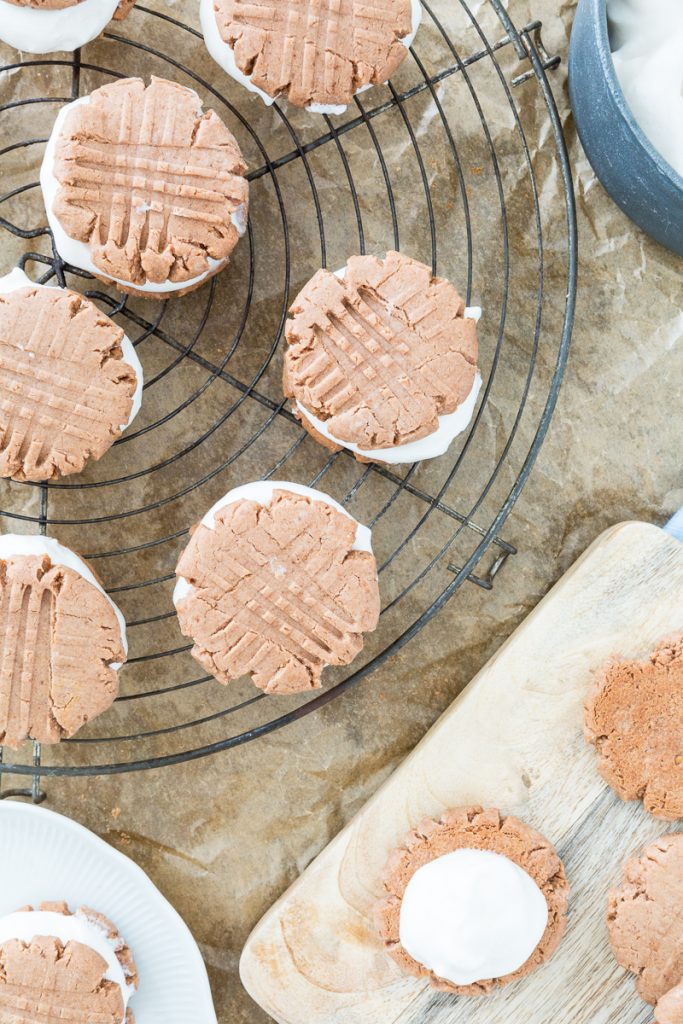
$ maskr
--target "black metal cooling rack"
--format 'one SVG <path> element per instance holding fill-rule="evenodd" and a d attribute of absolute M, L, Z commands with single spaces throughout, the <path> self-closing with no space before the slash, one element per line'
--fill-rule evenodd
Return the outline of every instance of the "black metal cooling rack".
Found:
<path fill-rule="evenodd" d="M 499 0 L 482 3 L 423 0 L 423 28 L 395 81 L 357 98 L 345 116 L 315 118 L 276 104 L 270 113 L 209 63 L 194 27 L 140 2 L 128 20 L 71 60 L 40 58 L 9 63 L 0 69 L 20 85 L 1 109 L 0 175 L 19 180 L 0 196 L 0 237 L 34 278 L 87 290 L 126 329 L 146 367 L 144 414 L 102 461 L 77 478 L 44 485 L 7 484 L 1 494 L 5 531 L 48 533 L 91 559 L 127 618 L 131 649 L 117 705 L 70 742 L 0 760 L 0 773 L 31 776 L 31 789 L 6 789 L 0 794 L 42 797 L 41 776 L 113 774 L 180 763 L 233 747 L 285 726 L 330 702 L 393 656 L 459 591 L 462 602 L 480 601 L 516 550 L 500 533 L 539 453 L 552 416 L 568 355 L 574 312 L 577 252 L 573 187 L 561 126 L 547 75 L 560 61 L 544 50 L 539 21 L 517 29 Z M 160 305 L 118 296 L 63 262 L 52 248 L 35 174 L 58 106 L 114 78 L 142 72 L 166 75 L 191 85 L 223 116 L 251 157 L 252 217 L 232 267 L 194 295 Z M 409 228 L 437 272 L 449 273 L 471 301 L 485 306 L 480 335 L 484 386 L 471 427 L 439 461 L 410 467 L 360 466 L 347 452 L 329 455 L 302 432 L 281 398 L 279 349 L 288 303 L 311 271 L 354 252 L 398 247 Z M 170 604 L 174 566 L 191 524 L 228 488 L 257 477 L 297 480 L 327 491 L 373 528 L 383 596 L 380 626 L 355 664 L 329 674 L 327 688 L 313 696 L 273 699 L 239 683 L 225 689 L 197 671 Z M 34 204 L 36 226 L 17 223 Z"/>

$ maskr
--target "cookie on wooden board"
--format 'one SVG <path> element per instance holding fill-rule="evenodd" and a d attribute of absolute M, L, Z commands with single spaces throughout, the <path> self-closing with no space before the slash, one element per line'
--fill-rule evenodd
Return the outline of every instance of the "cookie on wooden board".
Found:
<path fill-rule="evenodd" d="M 608 927 L 610 943 L 618 964 L 637 975 L 637 991 L 647 1003 L 657 1004 L 661 1024 L 670 1024 L 666 1017 L 681 1010 L 681 992 L 679 988 L 683 979 L 683 832 L 663 836 L 647 846 L 639 856 L 628 861 L 624 867 L 624 882 L 610 892 L 608 902 Z"/>
<path fill-rule="evenodd" d="M 320 113 L 342 113 L 356 94 L 370 87 L 387 81 L 405 59 L 420 24 L 422 9 L 420 0 L 311 0 L 304 4 L 292 0 L 200 0 L 200 17 L 206 44 L 210 54 L 225 71 L 268 104 L 285 97 L 292 105 Z"/>
<path fill-rule="evenodd" d="M 128 293 L 160 299 L 193 291 L 229 264 L 230 255 L 247 228 L 249 193 L 245 163 L 235 138 L 214 111 L 205 112 L 195 91 L 168 80 L 153 77 L 147 87 L 141 79 L 123 79 L 102 87 L 62 108 L 57 118 L 44 157 L 40 178 L 48 219 L 59 255 L 70 265 L 86 271 Z"/>
<path fill-rule="evenodd" d="M 287 322 L 283 382 L 285 396 L 292 399 L 292 410 L 307 431 L 322 444 L 336 450 L 343 446 L 364 462 L 407 463 L 441 456 L 470 422 L 482 382 L 477 366 L 478 345 L 477 332 L 478 308 L 467 308 L 455 288 L 446 280 L 434 277 L 429 267 L 398 252 L 388 252 L 385 258 L 354 255 L 343 270 L 335 274 L 325 270 L 318 271 L 295 299 Z"/>
<path fill-rule="evenodd" d="M 18 49 L 28 53 L 39 54 L 60 51 L 73 51 L 100 35 L 112 18 L 119 20 L 125 18 L 137 0 L 0 0 L 0 39 Z"/>
<path fill-rule="evenodd" d="M 460 995 L 481 996 L 528 974 L 550 958 L 565 932 L 569 889 L 562 862 L 550 842 L 530 826 L 513 817 L 501 815 L 500 811 L 473 806 L 449 810 L 437 821 L 428 818 L 409 834 L 403 846 L 391 855 L 382 881 L 387 894 L 377 908 L 377 920 L 386 951 L 407 973 L 427 978 L 433 987 Z"/>
<path fill-rule="evenodd" d="M 95 1021 L 99 1024 L 134 1024 L 133 1012 L 128 1005 L 138 986 L 138 974 L 131 951 L 115 926 L 104 916 L 84 906 L 72 913 L 65 902 L 43 903 L 36 909 L 30 906 L 0 918 L 0 1020 L 18 1024 L 62 1024 L 66 1022 Z"/>
<path fill-rule="evenodd" d="M 178 578 L 173 598 L 182 632 L 194 641 L 193 656 L 222 684 L 250 673 L 254 684 L 268 693 L 288 694 L 320 687 L 324 667 L 349 664 L 363 648 L 363 634 L 376 628 L 379 614 L 379 593 L 376 562 L 371 550 L 370 533 L 326 494 L 295 484 L 264 480 L 234 489 L 211 508 L 194 530 L 175 572 Z"/>
<path fill-rule="evenodd" d="M 645 809 L 654 816 L 666 820 L 683 819 L 683 635 L 662 641 L 647 660 L 613 659 L 595 681 L 587 695 L 585 703 L 585 735 L 598 751 L 598 771 L 622 800 L 642 799 Z"/>
<path fill-rule="evenodd" d="M 133 345 L 121 329 L 88 299 L 73 291 L 35 284 L 18 268 L 0 280 L 0 476 L 18 480 L 43 481 L 80 472 L 89 460 L 99 460 L 138 414 L 142 399 L 143 371 Z"/>
<path fill-rule="evenodd" d="M 0 541 L 0 744 L 15 748 L 28 738 L 45 743 L 57 743 L 109 708 L 118 694 L 118 672 L 127 655 L 125 619 L 82 559 L 52 538 L 5 534 Z"/>

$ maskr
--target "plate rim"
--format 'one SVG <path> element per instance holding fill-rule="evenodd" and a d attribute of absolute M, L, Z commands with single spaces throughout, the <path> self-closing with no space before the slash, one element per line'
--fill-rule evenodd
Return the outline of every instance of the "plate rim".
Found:
<path fill-rule="evenodd" d="M 65 815 L 44 807 L 13 800 L 0 800 L 0 818 L 13 815 L 37 818 L 50 818 L 58 828 L 64 828 L 74 834 L 79 841 L 90 844 L 96 851 L 109 858 L 142 882 L 147 889 L 151 898 L 163 912 L 169 913 L 187 941 L 189 954 L 196 962 L 192 964 L 202 1002 L 198 1008 L 202 1018 L 206 1020 L 206 1024 L 218 1024 L 206 965 L 196 940 L 188 926 L 180 914 L 160 890 L 140 865 L 84 825 Z M 176 1024 L 186 1024 L 183 1020 Z M 144 1020 L 137 1023 L 144 1024 Z"/>

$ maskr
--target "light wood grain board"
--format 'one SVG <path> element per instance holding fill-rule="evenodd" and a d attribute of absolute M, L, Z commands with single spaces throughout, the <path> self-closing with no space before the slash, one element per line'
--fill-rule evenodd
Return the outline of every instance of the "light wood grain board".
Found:
<path fill-rule="evenodd" d="M 612 653 L 644 657 L 661 637 L 683 628 L 683 545 L 656 527 L 631 522 L 611 529 L 601 536 L 537 607 L 345 830 L 317 858 L 255 928 L 243 952 L 240 975 L 249 993 L 280 1024 L 595 1024 L 650 1024 L 653 1012 L 636 995 L 632 979 L 614 962 L 608 947 L 605 918 L 607 889 L 620 880 L 621 863 L 644 843 L 671 829 L 649 817 L 638 803 L 622 804 L 597 776 L 594 751 L 582 737 L 582 701 L 590 679 Z M 486 998 L 464 999 L 434 992 L 424 983 L 402 975 L 383 952 L 372 925 L 372 908 L 381 893 L 380 875 L 388 854 L 423 817 L 469 802 L 498 807 L 529 822 L 557 844 L 573 888 L 568 933 L 553 960 L 531 976 Z"/>

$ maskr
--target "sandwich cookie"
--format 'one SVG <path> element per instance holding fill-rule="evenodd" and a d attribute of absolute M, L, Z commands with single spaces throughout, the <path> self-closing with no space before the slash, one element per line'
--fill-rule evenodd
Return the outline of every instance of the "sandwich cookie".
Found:
<path fill-rule="evenodd" d="M 478 807 L 464 807 L 446 811 L 439 821 L 427 819 L 408 835 L 404 845 L 390 856 L 383 881 L 387 895 L 378 907 L 379 930 L 388 954 L 408 973 L 428 979 L 434 988 L 469 996 L 483 995 L 526 975 L 544 963 L 554 953 L 565 930 L 569 888 L 561 861 L 551 844 L 535 830 L 515 818 Z"/>
<path fill-rule="evenodd" d="M 293 400 L 292 410 L 306 430 L 326 448 L 350 450 L 359 460 L 394 464 L 415 462 L 445 454 L 454 438 L 466 429 L 472 417 L 482 382 L 477 366 L 477 323 L 482 311 L 476 307 L 467 308 L 455 288 L 446 280 L 433 277 L 429 267 L 397 252 L 389 252 L 384 259 L 373 256 L 352 256 L 346 268 L 334 274 L 326 270 L 318 271 L 293 302 L 287 323 L 283 378 L 284 395 Z"/>
<path fill-rule="evenodd" d="M 655 817 L 670 821 L 683 818 L 683 635 L 662 642 L 646 661 L 613 660 L 596 679 L 585 698 L 585 738 L 597 748 L 599 773 L 622 800 L 642 799 L 645 809 Z"/>
<path fill-rule="evenodd" d="M 134 1024 L 133 1012 L 128 1005 L 138 986 L 138 975 L 132 953 L 114 925 L 102 915 L 83 906 L 72 914 L 66 903 L 43 903 L 35 911 L 31 906 L 0 918 L 0 1019 L 15 1024 L 65 1024 L 69 1022 L 96 1022 L 100 1024 Z"/>
<path fill-rule="evenodd" d="M 153 78 L 147 87 L 141 79 L 125 79 L 106 86 L 64 107 L 58 115 L 43 159 L 40 180 L 50 227 L 58 253 L 69 264 L 114 285 L 123 292 L 161 299 L 190 292 L 228 265 L 230 255 L 248 225 L 248 182 L 244 176 L 247 169 L 237 142 L 214 111 L 203 112 L 200 99 L 193 90 L 163 79 Z"/>
<path fill-rule="evenodd" d="M 175 571 L 178 578 L 173 598 L 183 634 L 194 641 L 193 656 L 223 685 L 248 673 L 256 686 L 268 693 L 290 694 L 320 687 L 323 667 L 349 664 L 363 648 L 363 633 L 376 629 L 380 606 L 377 569 L 371 546 L 371 531 L 358 523 L 337 502 L 321 492 L 289 482 L 259 481 L 234 489 L 212 507 L 196 527 Z"/>
<path fill-rule="evenodd" d="M 675 1024 L 682 1021 L 683 995 L 683 832 L 665 836 L 646 847 L 640 856 L 629 860 L 624 867 L 624 883 L 609 893 L 608 908 L 608 925 L 609 939 L 615 958 L 620 965 L 637 976 L 636 988 L 646 1002 L 657 1006 L 656 1018 L 660 1024 Z"/>
<path fill-rule="evenodd" d="M 125 619 L 85 562 L 69 549 L 50 537 L 9 535 L 0 536 L 0 634 L 3 640 L 0 655 L 0 744 L 15 748 L 28 738 L 50 744 L 75 734 L 82 726 L 108 709 L 118 694 L 118 672 L 127 656 Z"/>
<path fill-rule="evenodd" d="M 133 345 L 120 328 L 92 302 L 74 291 L 35 284 L 18 268 L 0 280 L 0 476 L 18 480 L 43 481 L 80 472 L 89 459 L 99 460 L 137 415 L 142 401 L 143 371 Z"/>
<path fill-rule="evenodd" d="M 73 51 L 100 35 L 112 18 L 120 19 L 126 17 L 136 0 L 58 0 L 0 0 L 0 39 L 19 50 L 34 54 L 41 54 L 59 51 Z"/>
<path fill-rule="evenodd" d="M 216 62 L 231 76 L 270 105 L 277 99 L 285 98 L 293 105 L 318 113 L 343 113 L 356 94 L 388 80 L 404 60 L 419 28 L 422 12 L 421 0 L 247 0 L 200 0 L 200 18 L 207 49 Z"/>

